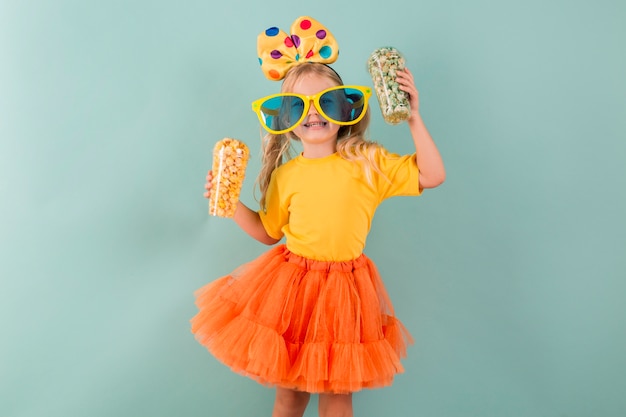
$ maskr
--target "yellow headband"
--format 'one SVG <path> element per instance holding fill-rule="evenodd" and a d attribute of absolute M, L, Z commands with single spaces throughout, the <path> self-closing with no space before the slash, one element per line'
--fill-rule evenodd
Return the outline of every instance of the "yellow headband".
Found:
<path fill-rule="evenodd" d="M 308 16 L 302 16 L 295 20 L 291 28 L 291 36 L 276 27 L 272 27 L 259 34 L 257 40 L 257 51 L 262 71 L 267 78 L 274 81 L 281 80 L 292 66 L 305 62 L 334 63 L 339 53 L 337 43 L 333 35 L 320 23 Z"/>

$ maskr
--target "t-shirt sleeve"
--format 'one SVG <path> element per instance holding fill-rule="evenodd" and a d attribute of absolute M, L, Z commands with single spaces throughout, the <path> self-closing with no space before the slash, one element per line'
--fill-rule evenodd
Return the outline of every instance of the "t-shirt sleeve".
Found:
<path fill-rule="evenodd" d="M 280 194 L 275 173 L 276 171 L 273 172 L 266 193 L 266 210 L 261 209 L 259 212 L 260 218 L 267 234 L 273 238 L 278 239 L 282 238 L 283 234 L 282 228 L 288 223 L 288 209 L 286 203 L 281 202 Z"/>
<path fill-rule="evenodd" d="M 421 194 L 421 190 L 419 186 L 419 171 L 416 160 L 416 154 L 404 155 L 400 155 L 388 152 L 382 148 L 377 153 L 377 162 L 382 175 L 379 174 L 377 180 L 381 201 L 387 198 L 395 196 L 416 196 Z"/>

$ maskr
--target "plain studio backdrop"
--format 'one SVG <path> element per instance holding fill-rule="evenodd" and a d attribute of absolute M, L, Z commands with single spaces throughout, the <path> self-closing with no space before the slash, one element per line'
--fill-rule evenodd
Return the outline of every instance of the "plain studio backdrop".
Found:
<path fill-rule="evenodd" d="M 274 392 L 225 368 L 194 340 L 188 321 L 195 313 L 193 291 L 268 249 L 245 235 L 231 220 L 209 217 L 203 187 L 214 143 L 227 135 L 247 142 L 252 154 L 241 199 L 255 208 L 254 182 L 260 166 L 260 130 L 250 101 L 278 91 L 280 84 L 264 79 L 256 55 L 256 36 L 271 25 L 288 31 L 295 18 L 306 14 L 320 21 L 337 37 L 341 53 L 334 66 L 349 84 L 372 85 L 365 64 L 370 52 L 381 46 L 395 46 L 405 55 L 421 95 L 421 112 L 445 159 L 447 183 L 418 197 L 389 199 L 379 208 L 365 252 L 378 264 L 399 315 L 416 340 L 393 387 L 356 393 L 354 406 L 359 417 L 390 416 L 468 417 L 621 417 L 626 415 L 626 123 L 626 3 L 619 0 L 338 1 L 288 3 L 248 1 L 35 1 L 0 1 L 0 415 L 4 417 L 222 417 L 269 416 Z M 413 152 L 408 127 L 386 125 L 373 97 L 370 137 L 397 153 Z M 315 397 L 306 416 L 317 416 Z"/>

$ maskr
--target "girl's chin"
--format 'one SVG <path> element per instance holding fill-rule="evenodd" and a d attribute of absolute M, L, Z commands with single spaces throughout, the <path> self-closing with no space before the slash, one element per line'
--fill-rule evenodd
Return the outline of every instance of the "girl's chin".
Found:
<path fill-rule="evenodd" d="M 337 132 L 333 132 L 327 129 L 321 129 L 319 130 L 306 130 L 299 132 L 298 137 L 306 139 L 309 138 L 316 141 L 325 140 L 331 137 L 335 137 Z"/>

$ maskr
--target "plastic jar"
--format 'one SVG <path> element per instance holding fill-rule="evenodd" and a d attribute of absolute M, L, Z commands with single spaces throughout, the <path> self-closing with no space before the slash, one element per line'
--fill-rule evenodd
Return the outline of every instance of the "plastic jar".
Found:
<path fill-rule="evenodd" d="M 246 144 L 238 140 L 230 138 L 224 138 L 216 143 L 213 150 L 212 175 L 212 186 L 209 193 L 209 214 L 215 216 L 233 218 L 239 198 L 245 175 L 246 168 L 249 157 L 249 150 Z"/>
<path fill-rule="evenodd" d="M 367 62 L 367 68 L 372 78 L 373 84 L 383 117 L 386 122 L 393 125 L 398 124 L 408 119 L 410 115 L 410 107 L 408 97 L 404 91 L 400 90 L 396 78 L 396 71 L 405 69 L 405 60 L 402 54 L 394 47 L 381 47 L 372 52 Z"/>

